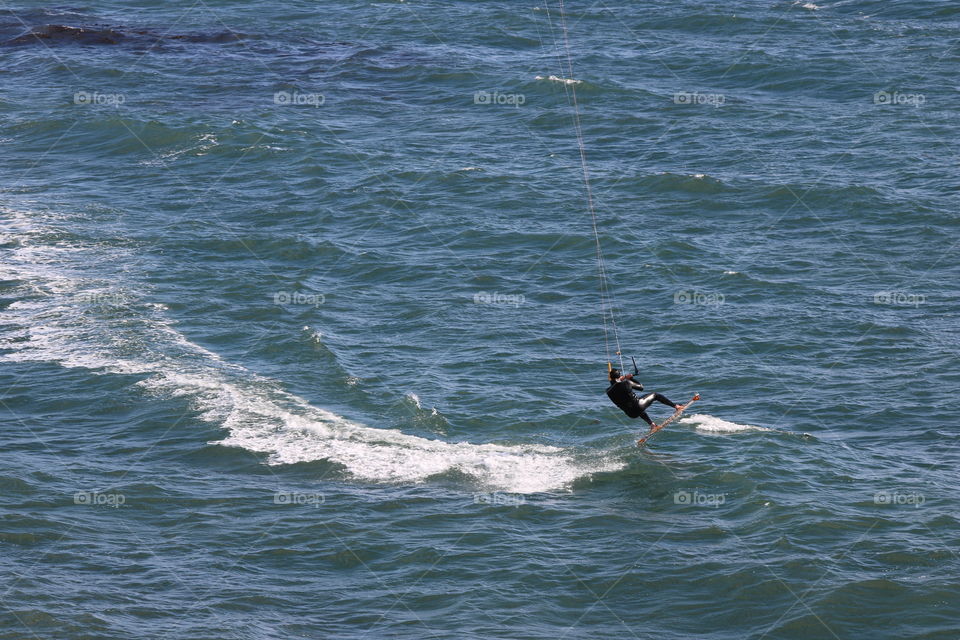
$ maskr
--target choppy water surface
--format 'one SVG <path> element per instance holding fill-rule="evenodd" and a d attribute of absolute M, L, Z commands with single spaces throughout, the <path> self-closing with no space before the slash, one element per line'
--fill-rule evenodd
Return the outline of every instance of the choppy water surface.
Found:
<path fill-rule="evenodd" d="M 0 638 L 957 638 L 960 634 L 954 394 L 958 386 L 956 120 L 959 9 L 936 1 L 566 3 L 571 75 L 557 2 L 103 3 L 88 5 L 7 4 L 0 15 L 2 223 L 0 540 L 4 575 Z M 641 428 L 608 403 L 593 232 L 585 200 L 571 101 L 575 91 L 624 354 L 636 356 L 646 386 L 681 402 L 698 390 L 704 399 L 640 451 L 633 445 Z"/>

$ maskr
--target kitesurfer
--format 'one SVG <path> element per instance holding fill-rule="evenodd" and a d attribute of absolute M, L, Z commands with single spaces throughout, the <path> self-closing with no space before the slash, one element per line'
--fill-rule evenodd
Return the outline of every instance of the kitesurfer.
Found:
<path fill-rule="evenodd" d="M 609 373 L 610 385 L 606 391 L 607 397 L 631 418 L 641 418 L 653 428 L 657 426 L 646 413 L 646 410 L 655 400 L 677 410 L 683 409 L 682 405 L 676 404 L 661 394 L 652 392 L 639 397 L 633 391 L 643 391 L 644 386 L 634 380 L 634 374 L 622 375 L 618 369 L 611 369 Z"/>

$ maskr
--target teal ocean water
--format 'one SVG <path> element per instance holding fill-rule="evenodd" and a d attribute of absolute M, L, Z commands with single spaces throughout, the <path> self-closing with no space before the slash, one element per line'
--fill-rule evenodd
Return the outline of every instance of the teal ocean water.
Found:
<path fill-rule="evenodd" d="M 0 15 L 0 172 L 0 416 L 0 638 L 116 639 L 458 638 L 954 639 L 960 636 L 958 446 L 957 133 L 958 5 L 922 0 L 566 2 L 569 61 L 557 1 L 177 2 L 109 0 L 91 4 L 4 3 Z M 634 445 L 643 424 L 627 418 L 605 398 L 606 357 L 592 229 L 573 118 L 574 91 L 623 354 L 636 357 L 644 385 L 681 403 L 698 391 L 703 399 L 641 450 Z"/>

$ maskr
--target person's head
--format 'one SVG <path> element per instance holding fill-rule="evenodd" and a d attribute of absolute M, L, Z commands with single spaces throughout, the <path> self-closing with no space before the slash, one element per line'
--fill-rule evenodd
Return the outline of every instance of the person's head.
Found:
<path fill-rule="evenodd" d="M 621 374 L 619 370 L 614 368 L 612 369 L 611 369 L 609 373 L 609 377 L 610 381 L 616 381 L 620 378 Z"/>

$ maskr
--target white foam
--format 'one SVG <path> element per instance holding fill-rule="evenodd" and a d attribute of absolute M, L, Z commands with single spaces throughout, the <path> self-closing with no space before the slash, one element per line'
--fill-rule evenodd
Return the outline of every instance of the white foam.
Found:
<path fill-rule="evenodd" d="M 571 85 L 580 84 L 583 82 L 581 80 L 571 79 L 559 77 L 554 75 L 551 75 L 546 77 L 542 76 L 535 76 L 535 80 L 546 80 L 563 84 Z"/>
<path fill-rule="evenodd" d="M 235 383 L 216 379 L 208 375 L 161 373 L 142 382 L 143 386 L 172 395 L 191 396 L 203 419 L 220 424 L 229 431 L 228 437 L 216 444 L 241 447 L 250 451 L 267 454 L 268 464 L 291 464 L 324 460 L 341 465 L 354 477 L 365 481 L 406 483 L 423 481 L 435 475 L 457 471 L 472 477 L 484 486 L 519 493 L 541 492 L 560 488 L 589 473 L 620 469 L 623 463 L 596 461 L 586 467 L 576 462 L 560 448 L 543 445 L 510 445 L 451 443 L 409 435 L 398 430 L 371 428 L 311 405 L 303 399 L 275 388 L 270 382 L 247 374 L 246 379 Z"/>
<path fill-rule="evenodd" d="M 137 163 L 146 166 L 163 166 L 185 154 L 192 153 L 197 156 L 206 156 L 208 151 L 219 144 L 214 134 L 201 134 L 196 140 L 195 144 L 157 154 L 151 159 L 141 161 Z"/>
<path fill-rule="evenodd" d="M 145 393 L 187 398 L 203 419 L 227 429 L 227 437 L 215 443 L 266 454 L 268 464 L 287 464 L 325 460 L 340 465 L 355 478 L 373 482 L 419 482 L 439 474 L 460 471 L 484 487 L 519 493 L 539 492 L 563 488 L 582 476 L 623 468 L 625 463 L 595 456 L 591 459 L 577 458 L 564 449 L 538 444 L 513 445 L 454 443 L 413 436 L 394 429 L 371 428 L 310 404 L 304 399 L 282 390 L 277 383 L 226 361 L 217 354 L 187 339 L 164 314 L 164 306 L 143 301 L 147 296 L 135 286 L 121 287 L 122 278 L 108 271 L 112 262 L 122 270 L 134 253 L 109 247 L 26 246 L 10 252 L 10 259 L 0 265 L 0 278 L 25 282 L 15 294 L 21 298 L 6 308 L 5 319 L 16 326 L 2 346 L 10 351 L 0 357 L 9 361 L 54 361 L 66 367 L 82 367 L 99 373 L 144 374 L 148 377 L 138 383 Z M 98 275 L 89 275 L 90 264 L 96 266 Z M 410 398 L 419 406 L 419 398 L 411 393 Z M 19 236 L 29 245 L 27 233 Z"/>
<path fill-rule="evenodd" d="M 415 408 L 422 410 L 424 409 L 422 405 L 421 400 L 417 394 L 413 392 L 408 392 L 404 395 L 417 407 Z M 435 407 L 430 407 L 430 416 L 438 416 L 439 414 Z"/>
<path fill-rule="evenodd" d="M 771 429 L 758 426 L 740 424 L 728 421 L 706 414 L 692 414 L 681 417 L 677 424 L 691 425 L 700 431 L 718 433 L 729 433 L 747 431 L 771 431 Z"/>
<path fill-rule="evenodd" d="M 316 344 L 321 344 L 323 340 L 323 335 L 322 331 L 312 329 L 309 325 L 304 326 L 302 330 L 307 333 L 310 341 Z"/>

